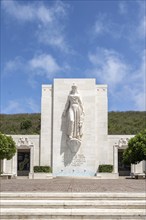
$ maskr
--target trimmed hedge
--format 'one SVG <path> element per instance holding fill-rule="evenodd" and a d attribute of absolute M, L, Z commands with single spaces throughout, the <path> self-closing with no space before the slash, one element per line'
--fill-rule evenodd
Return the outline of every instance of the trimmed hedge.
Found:
<path fill-rule="evenodd" d="M 103 172 L 112 173 L 113 169 L 113 165 L 107 164 L 102 164 L 104 165 L 99 165 L 98 171 L 101 172 Z"/>
<path fill-rule="evenodd" d="M 47 166 L 34 166 L 34 171 L 35 173 L 42 172 L 47 173 L 51 173 L 52 171 L 51 167 Z"/>

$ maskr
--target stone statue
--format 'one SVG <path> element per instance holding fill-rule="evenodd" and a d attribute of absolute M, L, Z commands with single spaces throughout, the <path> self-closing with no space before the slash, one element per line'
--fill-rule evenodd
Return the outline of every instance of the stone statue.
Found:
<path fill-rule="evenodd" d="M 81 140 L 83 133 L 83 126 L 84 112 L 82 103 L 81 98 L 77 90 L 77 86 L 74 84 L 73 83 L 72 88 L 68 96 L 67 102 L 65 106 L 65 109 L 63 113 L 63 116 L 66 117 L 66 125 L 67 127 L 66 132 L 69 139 L 72 140 L 81 141 Z"/>

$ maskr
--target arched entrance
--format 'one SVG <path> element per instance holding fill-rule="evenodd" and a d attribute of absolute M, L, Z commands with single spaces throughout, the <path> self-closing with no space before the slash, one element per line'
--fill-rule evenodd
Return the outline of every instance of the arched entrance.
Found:
<path fill-rule="evenodd" d="M 17 145 L 17 176 L 28 176 L 33 173 L 34 159 L 33 160 L 34 156 L 34 147 L 32 143 L 30 142 L 28 138 L 20 137 L 22 138 L 19 138 Z"/>
<path fill-rule="evenodd" d="M 17 154 L 17 176 L 28 176 L 30 171 L 30 149 L 18 149 Z"/>
<path fill-rule="evenodd" d="M 124 149 L 118 149 L 118 170 L 119 176 L 130 176 L 131 170 L 131 165 L 125 165 L 123 162 L 123 157 Z"/>
<path fill-rule="evenodd" d="M 125 165 L 123 162 L 123 155 L 124 149 L 126 149 L 128 145 L 129 138 L 121 138 L 114 146 L 114 172 L 119 174 L 119 176 L 130 176 L 131 170 L 131 165 Z"/>

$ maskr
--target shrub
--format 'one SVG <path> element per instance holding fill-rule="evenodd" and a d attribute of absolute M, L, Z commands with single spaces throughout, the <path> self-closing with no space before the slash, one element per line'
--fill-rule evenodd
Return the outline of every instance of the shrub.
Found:
<path fill-rule="evenodd" d="M 51 167 L 47 166 L 34 166 L 34 172 L 38 172 L 51 173 L 52 171 Z"/>
<path fill-rule="evenodd" d="M 0 131 L 0 160 L 6 159 L 9 160 L 15 155 L 16 151 L 16 145 L 14 141 L 11 136 L 7 136 L 3 134 Z"/>
<path fill-rule="evenodd" d="M 128 148 L 125 149 L 123 155 L 123 162 L 126 164 L 136 164 L 144 160 L 146 160 L 146 129 L 142 131 L 136 135 L 128 141 Z"/>
<path fill-rule="evenodd" d="M 102 164 L 104 165 L 99 165 L 98 171 L 100 172 L 104 172 L 111 173 L 113 170 L 113 165 L 107 164 Z"/>
<path fill-rule="evenodd" d="M 20 129 L 22 130 L 25 129 L 26 130 L 30 128 L 31 126 L 32 128 L 32 122 L 28 119 L 24 120 L 23 120 L 20 125 Z"/>

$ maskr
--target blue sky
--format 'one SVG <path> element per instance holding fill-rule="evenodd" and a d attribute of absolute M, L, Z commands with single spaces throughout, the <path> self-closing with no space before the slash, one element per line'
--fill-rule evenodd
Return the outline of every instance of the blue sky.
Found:
<path fill-rule="evenodd" d="M 120 111 L 137 110 L 141 111 L 145 110 L 145 49 L 146 27 L 146 0 L 118 0 L 74 1 L 24 0 L 2 0 L 1 3 L 1 112 L 9 114 L 18 113 L 32 113 L 41 111 L 41 84 L 52 84 L 54 78 L 96 78 L 97 84 L 108 84 L 108 89 L 109 111 Z"/>

